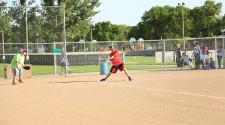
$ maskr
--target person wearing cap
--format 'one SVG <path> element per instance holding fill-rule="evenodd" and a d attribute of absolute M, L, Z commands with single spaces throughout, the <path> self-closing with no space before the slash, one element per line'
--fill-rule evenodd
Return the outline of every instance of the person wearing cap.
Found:
<path fill-rule="evenodd" d="M 194 41 L 194 45 L 195 45 L 193 52 L 193 54 L 195 61 L 195 69 L 200 69 L 200 66 L 202 62 L 200 56 L 202 54 L 201 51 L 199 44 L 197 41 Z"/>
<path fill-rule="evenodd" d="M 15 55 L 11 61 L 11 65 L 13 77 L 12 85 L 16 85 L 16 82 L 15 82 L 17 75 L 19 78 L 19 83 L 23 83 L 22 78 L 21 80 L 22 72 L 22 68 L 24 65 L 25 56 L 27 51 L 25 50 L 27 49 L 23 49 L 21 48 L 18 54 Z"/>
<path fill-rule="evenodd" d="M 112 66 L 110 71 L 105 78 L 104 78 L 99 81 L 106 81 L 107 77 L 108 79 L 112 73 L 116 73 L 118 70 L 123 71 L 125 72 L 126 76 L 127 76 L 129 81 L 132 81 L 132 78 L 129 76 L 127 71 L 125 67 L 124 68 L 124 64 L 120 56 L 119 50 L 115 48 L 115 49 L 111 46 L 109 46 L 109 48 L 111 51 L 110 55 L 109 56 L 109 61 L 113 62 L 112 63 Z"/>
<path fill-rule="evenodd" d="M 71 72 L 71 71 L 69 67 L 68 68 L 69 62 L 67 56 L 65 52 L 65 50 L 63 47 L 61 54 L 60 55 L 60 59 L 61 71 L 61 75 L 62 75 L 64 70 L 66 72 L 67 69 L 70 74 Z"/>

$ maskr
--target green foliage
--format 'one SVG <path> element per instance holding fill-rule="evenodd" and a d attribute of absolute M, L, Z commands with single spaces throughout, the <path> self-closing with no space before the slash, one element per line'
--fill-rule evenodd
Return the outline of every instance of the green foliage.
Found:
<path fill-rule="evenodd" d="M 91 38 L 91 28 L 93 32 L 93 39 L 100 41 L 110 41 L 114 40 L 118 41 L 123 40 L 127 40 L 132 37 L 138 38 L 149 39 L 174 38 L 183 38 L 182 27 L 182 16 L 183 14 L 185 37 L 207 37 L 221 34 L 220 30 L 225 28 L 225 16 L 220 16 L 222 5 L 221 3 L 217 3 L 212 0 L 206 0 L 204 5 L 196 7 L 192 9 L 185 7 L 178 6 L 174 7 L 168 6 L 155 6 L 148 10 L 143 14 L 142 19 L 136 26 L 131 27 L 124 25 L 116 25 L 109 22 L 99 22 L 94 25 L 91 22 L 91 17 L 98 13 L 96 9 L 100 4 L 99 0 L 42 0 L 42 4 L 43 8 L 33 8 L 27 9 L 28 22 L 29 42 L 43 41 L 44 42 L 63 41 L 63 16 L 64 12 L 63 8 L 48 8 L 43 6 L 55 6 L 57 5 L 65 7 L 67 40 L 68 41 L 78 41 L 81 39 L 86 38 L 89 42 Z M 0 30 L 4 30 L 6 42 L 22 42 L 26 41 L 25 22 L 25 8 L 20 5 L 24 5 L 26 0 L 13 0 L 13 6 L 17 6 L 14 8 L 0 8 Z M 29 6 L 33 4 L 36 0 L 29 0 L 28 5 Z M 2 2 L 0 6 L 6 6 L 6 3 Z"/>
<path fill-rule="evenodd" d="M 181 38 L 182 36 L 182 10 L 183 8 L 184 13 L 185 29 L 185 31 L 189 31 L 191 24 L 190 19 L 188 19 L 189 13 L 190 10 L 188 8 L 184 8 L 178 7 L 180 6 L 174 7 L 167 6 L 161 7 L 157 6 L 152 8 L 148 11 L 146 11 L 142 17 L 142 21 L 135 27 L 133 27 L 131 31 L 130 36 L 133 36 L 137 38 L 152 39 L 160 39 L 161 37 L 166 38 Z M 185 36 L 189 35 L 188 34 L 188 32 L 186 32 Z"/>
<path fill-rule="evenodd" d="M 99 22 L 95 24 L 93 32 L 93 38 L 99 41 L 118 41 L 127 40 L 128 32 L 130 31 L 130 27 L 125 25 L 118 25 L 110 24 L 112 23 L 108 21 L 106 22 Z"/>
<path fill-rule="evenodd" d="M 63 17 L 64 11 L 63 7 L 65 7 L 65 13 L 66 17 L 65 19 L 66 23 L 67 39 L 69 41 L 74 41 L 78 40 L 88 34 L 89 30 L 90 22 L 90 18 L 97 13 L 95 9 L 100 5 L 99 0 L 90 0 L 86 1 L 82 0 L 43 0 L 41 4 L 43 8 L 27 8 L 28 28 L 28 36 L 29 42 L 34 42 L 38 41 L 44 42 L 63 41 Z M 1 17 L 0 24 L 1 28 L 5 31 L 6 35 L 5 35 L 8 42 L 26 42 L 25 7 L 20 6 L 25 4 L 25 0 L 16 1 L 18 0 L 13 0 L 12 3 L 15 8 L 0 8 L 0 19 Z M 43 7 L 45 6 L 54 6 L 57 4 L 63 6 L 62 8 L 57 7 Z M 26 6 L 30 6 L 36 1 L 32 0 L 29 0 L 28 5 Z M 5 6 L 5 3 L 1 3 L 1 6 Z"/>
<path fill-rule="evenodd" d="M 42 5 L 47 6 L 53 6 L 54 4 L 54 0 L 43 0 L 44 4 Z"/>
<path fill-rule="evenodd" d="M 215 1 L 210 0 L 206 0 L 204 5 L 202 6 L 193 8 L 193 10 L 191 11 L 193 26 L 194 27 L 191 32 L 191 37 L 206 37 L 216 35 L 220 32 L 220 26 L 218 26 L 220 19 L 218 18 L 219 14 L 221 11 L 222 4 L 220 3 L 215 3 Z"/>
<path fill-rule="evenodd" d="M 75 40 L 79 40 L 79 39 L 84 37 L 87 33 L 88 35 L 91 20 L 89 19 L 93 16 L 99 12 L 95 11 L 95 10 L 100 4 L 99 0 L 60 0 L 57 2 L 61 2 L 57 4 L 64 5 L 65 5 L 66 17 L 66 26 L 68 33 L 69 31 L 67 38 L 68 36 L 68 41 Z"/>
<path fill-rule="evenodd" d="M 190 9 L 186 7 L 177 6 L 175 7 L 165 6 L 161 7 L 159 6 L 153 7 L 148 11 L 146 11 L 142 17 L 142 21 L 137 24 L 139 25 L 132 27 L 130 34 L 129 32 L 129 37 L 142 38 L 147 39 L 151 39 L 170 38 L 181 38 L 183 37 L 182 30 L 182 10 L 183 8 L 184 28 L 185 33 L 184 36 L 187 37 L 208 37 L 216 35 L 220 35 L 221 33 L 220 31 L 222 27 L 225 27 L 225 19 L 220 17 L 219 15 L 221 11 L 222 4 L 220 3 L 215 3 L 215 1 L 211 0 L 206 0 L 203 6 L 197 7 Z"/>
<path fill-rule="evenodd" d="M 23 6 L 25 5 L 26 0 L 20 0 L 20 5 Z"/>

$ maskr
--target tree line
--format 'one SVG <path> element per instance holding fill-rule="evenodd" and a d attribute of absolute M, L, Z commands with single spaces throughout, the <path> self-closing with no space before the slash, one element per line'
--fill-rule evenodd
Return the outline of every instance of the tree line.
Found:
<path fill-rule="evenodd" d="M 98 41 L 115 41 L 128 40 L 132 37 L 136 38 L 151 39 L 170 38 L 183 38 L 183 20 L 184 22 L 184 37 L 208 37 L 221 35 L 221 29 L 225 29 L 225 15 L 221 15 L 222 3 L 217 3 L 212 0 L 206 0 L 204 5 L 192 8 L 193 9 L 183 6 L 155 6 L 144 12 L 140 22 L 135 26 L 131 26 L 112 24 L 110 21 L 98 22 L 92 25 L 91 18 L 99 12 L 95 10 L 99 7 L 100 3 L 101 4 L 99 0 L 42 0 L 41 4 L 42 8 L 27 8 L 29 41 L 30 42 L 35 42 L 40 41 L 44 42 L 63 41 L 63 12 L 65 11 L 65 18 L 67 41 L 78 41 L 83 38 L 87 41 L 94 39 Z M 0 30 L 5 31 L 5 36 L 9 42 L 21 42 L 25 41 L 25 8 L 22 7 L 25 5 L 26 0 L 13 0 L 13 4 L 16 8 L 8 8 L 0 7 Z M 27 6 L 31 6 L 36 0 L 29 0 Z M 0 6 L 7 6 L 7 3 L 1 2 Z M 57 9 L 57 6 L 64 6 L 65 10 L 62 7 Z M 55 6 L 55 8 L 49 7 L 47 6 Z"/>
<path fill-rule="evenodd" d="M 196 7 L 192 9 L 184 6 L 178 6 L 180 5 L 174 7 L 170 6 L 156 6 L 145 12 L 142 17 L 140 22 L 135 26 L 130 27 L 128 26 L 123 26 L 110 24 L 110 22 L 101 22 L 96 24 L 96 27 L 101 27 L 100 29 L 96 28 L 94 35 L 94 37 L 99 38 L 103 40 L 108 40 L 107 37 L 110 41 L 115 39 L 112 35 L 111 38 L 105 36 L 108 34 L 116 34 L 116 36 L 123 32 L 124 37 L 119 37 L 115 40 L 122 40 L 126 39 L 129 40 L 129 38 L 133 37 L 137 39 L 139 38 L 148 39 L 161 39 L 161 37 L 165 39 L 168 38 L 183 38 L 183 26 L 182 21 L 184 21 L 184 37 L 208 37 L 221 35 L 221 29 L 225 29 L 225 14 L 221 16 L 222 3 L 217 3 L 212 0 L 206 0 L 204 5 Z M 114 32 L 112 29 L 118 27 L 125 27 L 125 30 L 118 28 L 120 32 Z M 104 39 L 101 37 L 105 35 Z M 183 15 L 181 14 L 183 10 Z M 112 26 L 112 28 L 108 27 Z"/>

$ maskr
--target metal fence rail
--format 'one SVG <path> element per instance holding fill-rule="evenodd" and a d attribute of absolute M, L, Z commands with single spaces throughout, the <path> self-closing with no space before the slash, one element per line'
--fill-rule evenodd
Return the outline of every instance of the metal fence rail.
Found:
<path fill-rule="evenodd" d="M 196 41 L 200 42 L 200 47 L 207 45 L 209 49 L 210 55 L 216 62 L 217 60 L 217 55 L 216 50 L 221 46 L 224 48 L 225 37 L 208 37 L 206 38 L 189 38 L 185 39 L 185 49 L 183 43 L 183 39 L 168 39 L 152 40 L 136 41 L 132 42 L 128 41 L 108 41 L 86 42 L 66 42 L 66 48 L 67 55 L 71 65 L 98 65 L 100 61 L 99 58 L 99 53 L 104 53 L 105 58 L 109 53 L 108 46 L 113 46 L 119 49 L 122 53 L 122 54 L 126 55 L 124 59 L 126 65 L 131 66 L 141 66 L 141 67 L 150 66 L 147 68 L 151 69 L 168 70 L 177 68 L 175 62 L 176 58 L 176 54 L 175 52 L 177 44 L 181 44 L 182 52 L 185 52 L 190 58 L 192 55 L 194 44 L 192 44 Z M 34 43 L 31 42 L 27 43 L 16 43 L 0 42 L 0 54 L 1 62 L 9 63 L 13 55 L 17 54 L 19 49 L 28 46 L 29 56 L 30 54 L 29 63 L 43 65 L 53 65 L 53 57 L 54 53 L 52 52 L 54 48 L 58 48 L 63 49 L 65 46 L 65 42 L 53 42 L 47 43 L 38 42 Z M 57 62 L 59 59 L 59 54 L 56 54 Z M 223 60 L 223 66 L 225 63 Z"/>

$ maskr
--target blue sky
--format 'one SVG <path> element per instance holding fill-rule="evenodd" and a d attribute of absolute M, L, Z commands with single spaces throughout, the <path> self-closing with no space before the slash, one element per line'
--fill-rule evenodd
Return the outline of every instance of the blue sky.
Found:
<path fill-rule="evenodd" d="M 151 7 L 156 6 L 162 6 L 166 5 L 175 6 L 179 3 L 185 2 L 185 6 L 191 8 L 198 6 L 202 6 L 203 5 L 205 0 L 100 0 L 101 4 L 97 10 L 100 12 L 91 19 L 96 23 L 96 22 L 105 21 L 109 21 L 114 24 L 123 24 L 131 26 L 137 25 L 136 24 L 141 21 L 141 18 L 145 11 L 149 10 Z M 221 16 L 225 14 L 225 0 L 215 0 L 215 2 L 220 2 L 223 4 Z M 13 0 L 3 0 L 9 2 Z M 36 0 L 36 2 L 40 3 L 40 0 Z"/>
<path fill-rule="evenodd" d="M 141 21 L 141 18 L 145 11 L 149 10 L 151 7 L 156 6 L 162 6 L 166 5 L 175 6 L 179 3 L 185 2 L 185 6 L 191 8 L 203 5 L 205 0 L 100 0 L 101 4 L 99 8 L 97 10 L 101 11 L 95 16 L 91 19 L 95 22 L 104 21 L 109 21 L 113 23 L 114 24 L 124 24 L 132 26 L 136 25 L 137 23 Z M 223 4 L 221 16 L 222 15 L 225 13 L 225 0 L 215 0 L 215 2 L 220 2 Z"/>

